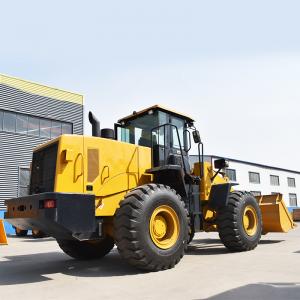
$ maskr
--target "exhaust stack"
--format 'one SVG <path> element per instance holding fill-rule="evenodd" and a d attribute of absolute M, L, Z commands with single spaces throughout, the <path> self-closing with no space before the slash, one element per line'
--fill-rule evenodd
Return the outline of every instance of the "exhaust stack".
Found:
<path fill-rule="evenodd" d="M 99 137 L 101 137 L 100 130 L 100 122 L 98 120 L 90 110 L 88 117 L 89 117 L 89 122 L 91 123 L 92 127 L 92 136 Z"/>

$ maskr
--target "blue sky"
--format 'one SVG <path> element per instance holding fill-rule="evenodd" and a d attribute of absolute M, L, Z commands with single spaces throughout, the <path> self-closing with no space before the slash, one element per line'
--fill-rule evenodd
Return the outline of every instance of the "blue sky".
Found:
<path fill-rule="evenodd" d="M 0 60 L 0 73 L 6 74 L 81 93 L 85 96 L 86 112 L 91 109 L 97 114 L 103 127 L 110 127 L 120 117 L 144 107 L 159 103 L 191 115 L 195 118 L 205 144 L 206 153 L 221 155 L 283 167 L 300 170 L 299 148 L 300 90 L 300 34 L 299 1 L 115 1 L 1 1 L 0 20 L 1 35 Z M 86 123 L 86 132 L 90 133 L 90 126 Z"/>

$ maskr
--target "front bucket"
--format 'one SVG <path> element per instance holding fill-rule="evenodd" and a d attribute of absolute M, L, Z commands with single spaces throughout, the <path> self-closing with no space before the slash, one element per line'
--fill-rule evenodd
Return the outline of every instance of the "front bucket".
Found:
<path fill-rule="evenodd" d="M 7 245 L 7 239 L 4 226 L 3 221 L 4 220 L 0 219 L 0 245 Z"/>
<path fill-rule="evenodd" d="M 263 230 L 263 234 L 270 232 L 287 232 L 292 229 L 296 226 L 293 221 L 292 217 L 287 208 L 282 198 L 282 194 L 276 194 L 272 195 L 268 195 L 258 196 L 256 198 L 259 204 L 261 210 L 262 216 Z"/>

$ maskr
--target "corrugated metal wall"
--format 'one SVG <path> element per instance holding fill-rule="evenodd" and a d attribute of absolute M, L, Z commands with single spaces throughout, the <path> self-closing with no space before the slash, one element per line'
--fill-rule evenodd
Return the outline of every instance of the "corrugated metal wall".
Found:
<path fill-rule="evenodd" d="M 14 86 L 5 84 L 0 82 L 0 109 L 8 110 L 61 121 L 65 122 L 69 122 L 73 124 L 73 133 L 78 134 L 83 134 L 83 105 L 78 103 L 81 96 L 79 95 L 57 90 L 31 83 L 31 87 L 35 87 L 35 94 Z M 43 138 L 12 133 L 4 132 L 0 132 L 0 209 L 4 209 L 4 200 L 17 196 L 18 186 L 19 167 L 28 167 L 31 161 L 33 148 L 47 140 Z M 59 93 L 59 99 L 49 97 L 53 89 L 53 97 Z M 66 101 L 61 100 L 64 95 L 66 95 Z M 43 92 L 39 93 L 40 89 Z M 13 78 L 12 85 L 14 84 Z"/>
<path fill-rule="evenodd" d="M 73 123 L 73 132 L 77 134 L 83 134 L 83 106 L 79 104 L 71 102 L 58 100 L 47 97 L 32 94 L 0 83 L 0 109 L 5 109 L 32 115 L 42 117 Z"/>
<path fill-rule="evenodd" d="M 19 167 L 26 166 L 28 167 L 30 163 L 32 155 L 32 149 L 37 145 L 42 143 L 47 140 L 40 138 L 14 134 L 12 133 L 0 132 L 0 199 L 0 209 L 5 207 L 3 201 L 10 198 L 17 196 L 18 186 Z"/>

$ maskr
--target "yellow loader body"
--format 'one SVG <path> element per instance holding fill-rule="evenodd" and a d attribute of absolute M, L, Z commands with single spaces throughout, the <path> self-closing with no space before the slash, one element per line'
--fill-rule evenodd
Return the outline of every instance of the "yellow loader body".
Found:
<path fill-rule="evenodd" d="M 138 186 L 151 182 L 152 175 L 146 173 L 146 169 L 151 168 L 151 149 L 147 147 L 139 146 L 114 140 L 96 137 L 69 135 L 63 135 L 58 138 L 36 149 L 35 151 L 45 148 L 54 143 L 58 143 L 58 150 L 56 166 L 56 175 L 55 179 L 54 192 L 71 193 L 81 193 L 95 195 L 95 216 L 113 216 L 120 202 L 128 191 Z"/>

